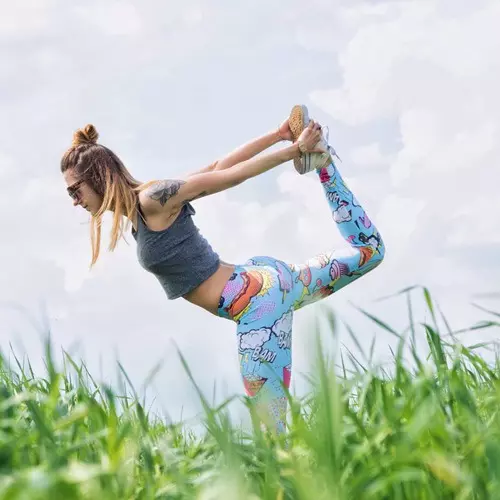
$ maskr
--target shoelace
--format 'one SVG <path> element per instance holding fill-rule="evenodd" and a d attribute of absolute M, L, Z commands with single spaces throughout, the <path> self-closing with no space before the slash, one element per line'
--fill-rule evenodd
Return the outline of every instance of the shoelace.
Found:
<path fill-rule="evenodd" d="M 329 143 L 329 126 L 325 126 L 321 128 L 324 131 L 325 141 L 327 145 L 327 149 L 329 153 L 333 156 L 338 158 L 340 162 L 342 162 L 341 158 L 338 155 L 336 151 Z"/>

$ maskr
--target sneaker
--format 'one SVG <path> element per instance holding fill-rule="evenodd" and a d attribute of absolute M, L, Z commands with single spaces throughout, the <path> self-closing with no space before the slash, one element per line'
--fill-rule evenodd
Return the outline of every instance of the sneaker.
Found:
<path fill-rule="evenodd" d="M 333 162 L 332 155 L 338 157 L 335 151 L 328 143 L 328 128 L 326 128 L 326 139 L 324 133 L 317 145 L 319 148 L 324 150 L 324 153 L 305 153 L 299 158 L 293 160 L 294 166 L 298 173 L 302 175 L 316 169 L 320 169 L 326 167 Z M 289 126 L 295 143 L 302 132 L 307 126 L 310 120 L 307 107 L 304 105 L 297 105 L 292 108 L 289 118 Z"/>

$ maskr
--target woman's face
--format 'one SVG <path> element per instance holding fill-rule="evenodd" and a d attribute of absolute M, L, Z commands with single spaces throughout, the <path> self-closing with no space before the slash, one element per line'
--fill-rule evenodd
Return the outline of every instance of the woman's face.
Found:
<path fill-rule="evenodd" d="M 72 197 L 74 206 L 81 206 L 93 215 L 97 213 L 102 204 L 102 197 L 96 193 L 88 183 L 79 179 L 75 174 L 74 169 L 70 168 L 64 172 L 63 176 L 67 185 L 68 194 Z"/>

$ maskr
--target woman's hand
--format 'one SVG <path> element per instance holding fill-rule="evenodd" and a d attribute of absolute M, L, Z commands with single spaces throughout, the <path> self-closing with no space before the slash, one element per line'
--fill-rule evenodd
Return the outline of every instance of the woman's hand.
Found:
<path fill-rule="evenodd" d="M 278 128 L 278 133 L 279 137 L 283 140 L 287 140 L 293 142 L 293 136 L 291 130 L 289 126 L 289 119 L 287 118 L 288 119 L 284 120 Z"/>
<path fill-rule="evenodd" d="M 324 153 L 326 151 L 324 149 L 316 147 L 321 138 L 321 125 L 313 120 L 311 120 L 306 128 L 302 132 L 298 138 L 297 142 L 302 153 L 312 153 L 316 152 L 320 153 Z"/>

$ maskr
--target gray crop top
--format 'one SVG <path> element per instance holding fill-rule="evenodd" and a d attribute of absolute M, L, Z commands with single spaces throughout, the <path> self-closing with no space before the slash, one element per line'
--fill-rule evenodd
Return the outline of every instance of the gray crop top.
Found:
<path fill-rule="evenodd" d="M 174 223 L 166 229 L 161 231 L 155 231 L 148 228 L 144 221 L 142 212 L 138 205 L 137 230 L 132 227 L 132 234 L 137 243 L 137 256 L 142 267 L 156 276 L 167 295 L 168 299 L 175 299 L 184 295 L 193 290 L 218 270 L 220 260 L 218 255 L 200 233 L 191 218 L 196 212 L 190 203 L 185 203 Z"/>

